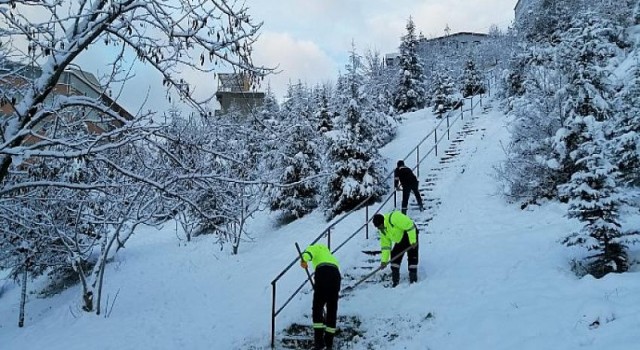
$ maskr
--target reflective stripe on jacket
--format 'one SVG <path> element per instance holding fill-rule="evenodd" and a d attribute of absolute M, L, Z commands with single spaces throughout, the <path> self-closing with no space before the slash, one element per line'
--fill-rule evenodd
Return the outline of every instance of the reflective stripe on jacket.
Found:
<path fill-rule="evenodd" d="M 410 244 L 412 245 L 417 242 L 417 232 L 413 221 L 406 215 L 399 211 L 394 211 L 384 215 L 384 229 L 379 230 L 380 238 L 381 254 L 382 252 L 381 262 L 386 263 L 390 261 L 391 248 L 392 243 L 400 243 L 405 232 L 407 232 Z"/>
<path fill-rule="evenodd" d="M 315 269 L 316 268 L 321 265 L 332 265 L 339 268 L 339 264 L 337 260 L 331 253 L 327 246 L 323 244 L 315 244 L 308 246 L 302 254 L 302 259 L 307 262 L 311 261 Z"/>

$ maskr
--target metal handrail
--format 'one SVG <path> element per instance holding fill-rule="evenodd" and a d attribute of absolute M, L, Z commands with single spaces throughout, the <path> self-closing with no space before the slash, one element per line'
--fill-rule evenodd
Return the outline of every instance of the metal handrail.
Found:
<path fill-rule="evenodd" d="M 446 117 L 441 120 L 402 160 L 407 160 L 415 151 L 417 154 L 417 165 L 411 170 L 415 170 L 434 150 L 437 157 L 437 145 L 442 141 L 443 137 L 438 140 L 437 135 L 437 130 L 446 120 L 447 124 L 447 134 L 459 119 L 464 119 L 464 104 L 461 105 L 459 115 L 454 118 L 452 122 L 449 115 L 457 110 L 451 110 L 447 112 Z M 275 319 L 279 314 L 293 299 L 309 281 L 308 279 L 304 280 L 301 284 L 287 299 L 280 308 L 276 309 L 276 285 L 279 279 L 294 266 L 300 257 L 295 257 L 272 281 L 272 314 L 271 337 L 271 347 L 275 347 Z M 325 235 L 327 235 L 330 249 L 330 232 L 336 225 L 367 204 L 374 197 L 371 195 L 361 201 L 357 206 L 345 213 L 337 220 L 329 224 L 310 244 L 315 244 Z M 369 217 L 367 205 L 367 215 L 365 223 L 361 226 L 349 236 L 331 252 L 334 253 L 344 246 L 348 242 L 365 228 L 367 228 L 373 216 Z M 419 155 L 419 147 L 434 134 L 436 139 L 435 143 L 427 153 L 421 157 Z M 376 214 L 393 198 L 395 198 L 395 191 L 392 191 L 378 207 L 374 214 Z M 483 94 L 480 94 L 480 99 L 477 103 L 473 104 L 473 95 L 462 100 L 471 100 L 471 107 L 468 109 L 473 117 L 473 110 L 479 103 L 482 107 L 482 98 Z M 393 176 L 394 170 L 382 180 L 386 181 Z M 487 91 L 490 89 L 486 86 Z"/>

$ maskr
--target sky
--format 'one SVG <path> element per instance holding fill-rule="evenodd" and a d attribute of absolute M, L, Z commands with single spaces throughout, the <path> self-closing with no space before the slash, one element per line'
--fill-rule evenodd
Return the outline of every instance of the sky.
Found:
<path fill-rule="evenodd" d="M 395 139 L 380 150 L 391 169 L 397 160 L 405 156 L 438 122 L 441 139 L 439 156 L 430 153 L 420 170 L 421 188 L 427 208 L 423 213 L 411 207 L 408 214 L 420 226 L 418 283 L 409 285 L 405 259 L 402 263 L 400 286 L 390 289 L 387 269 L 340 298 L 338 315 L 349 319 L 337 325 L 339 329 L 360 322 L 356 327 L 360 335 L 346 342 L 337 337 L 337 350 L 426 350 L 538 350 L 542 349 L 583 350 L 634 350 L 640 342 L 640 280 L 638 263 L 626 274 L 611 274 L 597 280 L 589 276 L 579 278 L 570 269 L 572 259 L 581 259 L 588 253 L 561 245 L 560 240 L 580 227 L 579 221 L 566 219 L 567 204 L 552 202 L 529 206 L 524 210 L 498 195 L 494 167 L 505 159 L 503 147 L 509 140 L 508 119 L 499 109 L 500 102 L 483 100 L 483 106 L 454 121 L 450 139 L 444 138 L 443 123 L 428 109 L 405 114 Z M 102 316 L 83 313 L 79 308 L 81 293 L 78 285 L 48 299 L 29 292 L 25 328 L 17 328 L 20 286 L 0 277 L 0 335 L 3 350 L 137 350 L 141 349 L 240 350 L 270 349 L 272 281 L 296 256 L 294 241 L 305 247 L 327 227 L 322 213 L 318 210 L 288 225 L 278 225 L 274 214 L 262 212 L 247 224 L 251 235 L 241 243 L 238 255 L 231 255 L 228 249 L 221 249 L 214 236 L 200 236 L 190 243 L 184 242 L 184 233 L 171 222 L 158 229 L 142 226 L 106 268 L 104 298 L 110 302 Z M 334 254 L 340 262 L 343 290 L 379 264 L 378 258 L 361 252 L 380 248 L 371 226 L 368 238 L 361 232 Z M 298 323 L 310 331 L 312 291 L 307 284 L 276 319 L 277 345 L 280 350 L 285 328 Z M 277 283 L 277 308 L 307 276 L 296 264 Z M 333 248 L 362 225 L 366 218 L 364 208 L 345 218 L 332 232 Z M 637 213 L 623 215 L 623 228 L 638 227 L 640 219 Z M 430 137 L 420 148 L 423 157 L 432 146 Z M 637 245 L 631 248 L 631 258 L 640 259 L 640 250 Z M 415 159 L 407 158 L 407 165 L 414 166 Z M 42 287 L 42 281 L 32 284 L 34 288 Z M 447 153 L 457 154 L 446 161 Z M 391 204 L 381 209 L 391 211 Z"/>
<path fill-rule="evenodd" d="M 402 35 L 406 33 L 405 27 L 409 16 L 413 18 L 418 32 L 422 32 L 426 38 L 444 35 L 447 25 L 452 33 L 465 31 L 486 33 L 493 24 L 504 30 L 512 23 L 514 15 L 513 9 L 518 0 L 373 0 L 247 0 L 246 4 L 256 21 L 263 21 L 262 34 L 255 48 L 254 61 L 258 64 L 272 67 L 277 66 L 283 73 L 270 78 L 271 85 L 278 97 L 282 96 L 289 81 L 296 82 L 300 80 L 310 85 L 335 80 L 339 72 L 343 71 L 353 42 L 360 53 L 369 49 L 378 51 L 382 54 L 396 52 Z"/>
<path fill-rule="evenodd" d="M 493 24 L 505 30 L 511 23 L 516 0 L 392 0 L 277 0 L 246 0 L 245 4 L 256 23 L 263 22 L 262 28 L 253 52 L 254 64 L 278 69 L 279 73 L 270 76 L 258 89 L 265 91 L 268 85 L 281 102 L 286 92 L 287 83 L 300 81 L 310 86 L 326 82 L 334 82 L 344 67 L 353 43 L 360 54 L 368 50 L 378 51 L 382 54 L 396 52 L 409 17 L 413 18 L 418 32 L 422 32 L 427 37 L 442 36 L 447 25 L 453 33 L 463 31 L 481 32 L 486 33 Z M 117 100 L 132 113 L 143 110 L 167 111 L 172 104 L 166 99 L 161 77 L 144 65 L 134 62 L 136 78 L 128 82 Z M 77 62 L 82 67 L 99 76 L 104 73 L 114 54 L 101 46 L 80 55 Z M 185 76 L 199 95 L 208 97 L 217 87 L 217 79 L 186 71 Z"/>

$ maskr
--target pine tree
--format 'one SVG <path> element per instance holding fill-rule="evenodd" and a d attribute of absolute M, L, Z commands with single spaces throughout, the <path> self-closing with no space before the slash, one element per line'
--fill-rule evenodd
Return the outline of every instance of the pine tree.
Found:
<path fill-rule="evenodd" d="M 591 116 L 600 122 L 611 118 L 613 114 L 611 85 L 605 67 L 618 49 L 615 43 L 618 37 L 616 27 L 609 22 L 598 18 L 593 13 L 587 12 L 576 17 L 572 23 L 570 30 L 565 33 L 558 48 L 559 68 L 567 78 L 567 83 L 560 91 L 562 101 L 562 110 L 566 113 L 561 127 L 557 132 L 553 140 L 554 150 L 553 157 L 558 165 L 557 169 L 560 173 L 560 181 L 566 182 L 576 171 L 580 170 L 580 166 L 574 162 L 570 155 L 584 140 L 584 117 Z"/>
<path fill-rule="evenodd" d="M 288 95 L 281 111 L 281 118 L 287 127 L 281 136 L 284 141 L 279 148 L 277 163 L 282 172 L 279 177 L 278 182 L 283 185 L 275 188 L 271 196 L 271 210 L 280 210 L 286 220 L 299 218 L 310 212 L 318 206 L 318 182 L 314 180 L 308 180 L 319 174 L 321 167 L 321 159 L 319 145 L 320 136 L 312 122 L 311 94 L 307 88 L 300 83 L 289 87 Z"/>
<path fill-rule="evenodd" d="M 402 38 L 399 49 L 400 53 L 399 62 L 399 72 L 398 85 L 394 95 L 394 107 L 399 113 L 403 113 L 424 108 L 425 104 L 426 88 L 426 79 L 423 66 L 417 52 L 417 45 L 418 43 L 415 32 L 415 25 L 411 17 L 406 24 L 407 33 Z"/>
<path fill-rule="evenodd" d="M 614 137 L 612 144 L 614 156 L 621 175 L 621 181 L 628 184 L 640 185 L 640 81 L 640 69 L 635 68 L 633 74 L 634 78 L 618 94 L 616 101 L 616 108 L 615 117 L 613 123 L 613 131 Z"/>
<path fill-rule="evenodd" d="M 441 68 L 433 75 L 433 89 L 431 93 L 432 98 L 433 110 L 437 112 L 438 111 L 445 112 L 453 108 L 455 104 L 454 96 L 454 86 L 451 78 L 447 71 L 443 68 Z"/>
<path fill-rule="evenodd" d="M 374 146 L 382 146 L 391 140 L 395 134 L 396 128 L 395 122 L 376 109 L 376 97 L 365 84 L 364 67 L 362 63 L 362 57 L 356 52 L 354 47 L 350 53 L 350 60 L 346 67 L 346 72 L 343 76 L 339 77 L 335 92 L 333 104 L 333 108 L 337 113 L 339 117 L 336 119 L 337 125 L 340 129 L 349 129 L 355 134 L 355 138 L 359 140 L 363 140 L 372 142 Z"/>
<path fill-rule="evenodd" d="M 532 47 L 522 57 L 518 57 L 528 69 L 523 69 L 518 74 L 517 78 L 521 83 L 522 91 L 509 99 L 510 116 L 514 119 L 510 124 L 511 140 L 507 149 L 507 158 L 499 169 L 499 176 L 504 180 L 505 188 L 505 194 L 511 199 L 527 203 L 532 203 L 543 198 L 556 198 L 557 191 L 556 186 L 561 182 L 556 168 L 549 166 L 546 160 L 553 151 L 551 139 L 562 125 L 561 123 L 560 96 L 556 93 L 563 85 L 563 75 L 548 61 L 535 61 L 530 57 L 550 57 L 550 51 Z"/>
<path fill-rule="evenodd" d="M 569 245 L 577 244 L 585 247 L 590 251 L 595 251 L 594 255 L 588 257 L 588 263 L 587 270 L 598 278 L 610 272 L 625 272 L 628 267 L 625 246 L 620 240 L 622 236 L 619 221 L 619 211 L 623 201 L 616 185 L 617 168 L 608 161 L 605 151 L 606 142 L 602 128 L 602 123 L 597 122 L 593 116 L 582 118 L 584 127 L 581 137 L 583 141 L 570 156 L 580 169 L 574 173 L 568 183 L 560 187 L 561 194 L 569 199 L 569 206 L 568 217 L 580 220 L 584 225 L 581 231 L 568 237 L 565 243 Z"/>
<path fill-rule="evenodd" d="M 371 100 L 375 111 L 387 115 L 394 115 L 393 102 L 393 88 L 397 86 L 397 77 L 392 69 L 386 68 L 379 52 L 368 50 L 364 56 L 364 63 L 363 67 L 365 79 L 363 89 L 365 94 L 371 96 Z"/>
<path fill-rule="evenodd" d="M 322 133 L 326 133 L 334 129 L 334 113 L 329 110 L 329 101 L 328 88 L 325 86 L 314 88 L 315 114 L 315 118 L 314 118 L 317 122 L 317 130 Z"/>
<path fill-rule="evenodd" d="M 385 193 L 386 189 L 383 183 L 384 177 L 384 163 L 377 147 L 384 143 L 384 138 L 395 133 L 395 128 L 381 126 L 381 113 L 376 113 L 368 94 L 364 93 L 360 56 L 356 54 L 355 49 L 351 53 L 351 59 L 346 68 L 346 74 L 339 77 L 334 94 L 332 105 L 337 112 L 338 116 L 335 130 L 328 134 L 329 139 L 328 166 L 327 172 L 331 173 L 324 191 L 324 207 L 329 218 L 352 209 L 366 199 L 368 204 L 378 199 Z"/>
<path fill-rule="evenodd" d="M 529 7 L 520 22 L 516 23 L 519 34 L 530 42 L 549 43 L 557 40 L 557 33 L 566 31 L 571 20 L 571 16 L 578 12 L 581 0 L 541 0 L 529 2 Z"/>
<path fill-rule="evenodd" d="M 384 183 L 384 162 L 377 150 L 368 143 L 357 139 L 354 133 L 345 130 L 331 141 L 329 151 L 329 160 L 331 165 L 329 177 L 325 191 L 325 202 L 326 214 L 329 219 L 341 213 L 350 211 L 363 201 L 367 204 L 377 201 L 386 191 Z"/>
<path fill-rule="evenodd" d="M 475 63 L 471 60 L 468 60 L 465 65 L 462 75 L 460 78 L 461 82 L 461 90 L 463 97 L 467 97 L 475 95 L 482 94 L 486 91 L 483 81 L 483 77 L 476 67 Z"/>
<path fill-rule="evenodd" d="M 281 164 L 284 168 L 279 183 L 285 186 L 276 188 L 271 200 L 271 210 L 281 210 L 285 219 L 294 218 L 300 218 L 310 212 L 318 206 L 318 196 L 319 188 L 316 180 L 312 178 L 320 173 L 320 158 L 317 143 L 314 141 L 318 136 L 308 123 L 301 122 L 289 130 L 289 139 L 287 144 L 281 148 Z"/>

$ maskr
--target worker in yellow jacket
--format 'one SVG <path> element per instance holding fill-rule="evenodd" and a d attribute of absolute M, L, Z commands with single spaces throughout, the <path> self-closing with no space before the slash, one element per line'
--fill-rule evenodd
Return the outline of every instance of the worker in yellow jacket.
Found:
<path fill-rule="evenodd" d="M 314 333 L 314 341 L 316 350 L 333 348 L 333 342 L 336 329 L 338 303 L 341 280 L 338 261 L 332 254 L 327 246 L 322 244 L 312 244 L 307 247 L 301 255 L 301 267 L 308 269 L 308 262 L 312 263 L 315 270 L 314 281 L 315 279 L 312 309 L 312 314 Z M 323 311 L 326 306 L 326 316 Z"/>
<path fill-rule="evenodd" d="M 373 224 L 379 230 L 381 251 L 381 265 L 385 266 L 391 261 L 392 283 L 393 288 L 399 284 L 400 268 L 405 249 L 408 257 L 408 263 L 409 279 L 410 283 L 415 283 L 418 279 L 417 275 L 418 261 L 418 230 L 412 220 L 406 215 L 399 211 L 393 211 L 387 214 L 375 214 L 373 218 Z M 390 261 L 391 257 L 396 257 L 394 260 Z"/>

